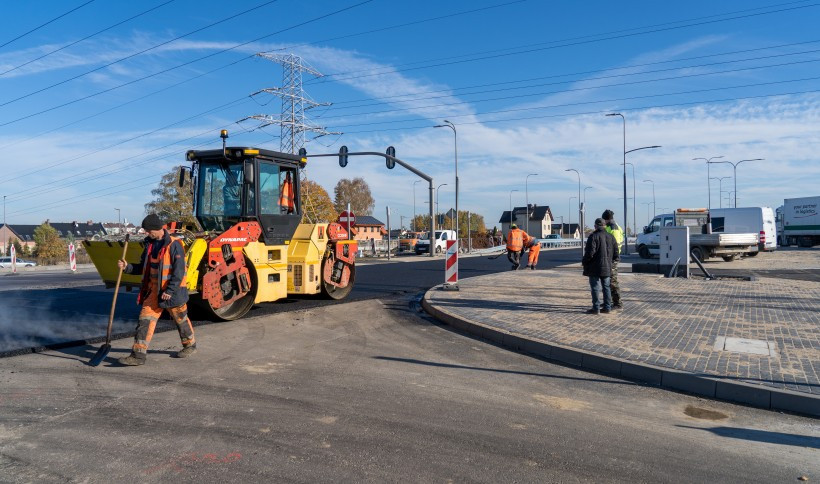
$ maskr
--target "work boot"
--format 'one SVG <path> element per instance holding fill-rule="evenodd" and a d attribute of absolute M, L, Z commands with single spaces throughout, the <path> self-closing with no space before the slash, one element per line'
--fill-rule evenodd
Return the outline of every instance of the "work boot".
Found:
<path fill-rule="evenodd" d="M 590 309 L 585 312 L 588 314 L 592 314 L 596 315 L 600 314 L 600 310 L 596 309 Z"/>
<path fill-rule="evenodd" d="M 130 366 L 137 366 L 144 365 L 146 361 L 146 356 L 142 355 L 132 352 L 129 356 L 118 359 L 118 361 L 121 365 Z"/>
<path fill-rule="evenodd" d="M 534 265 L 533 266 L 529 266 L 531 270 L 535 270 L 536 268 Z"/>
<path fill-rule="evenodd" d="M 622 303 L 619 302 L 614 304 L 613 303 L 612 308 L 614 310 L 619 310 L 623 309 L 623 307 Z"/>
<path fill-rule="evenodd" d="M 611 309 L 605 309 L 607 308 L 600 310 L 600 314 L 601 313 L 607 314 L 611 312 Z"/>
<path fill-rule="evenodd" d="M 176 356 L 178 358 L 186 358 L 196 352 L 196 344 L 191 345 L 183 347 L 183 349 L 178 352 Z"/>

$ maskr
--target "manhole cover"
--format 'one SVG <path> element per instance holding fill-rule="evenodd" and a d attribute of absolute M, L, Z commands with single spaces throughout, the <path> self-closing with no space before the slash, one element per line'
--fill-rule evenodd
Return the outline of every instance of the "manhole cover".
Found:
<path fill-rule="evenodd" d="M 778 357 L 775 343 L 770 341 L 729 337 L 722 337 L 717 337 L 714 347 L 715 350 L 753 354 L 771 357 Z"/>

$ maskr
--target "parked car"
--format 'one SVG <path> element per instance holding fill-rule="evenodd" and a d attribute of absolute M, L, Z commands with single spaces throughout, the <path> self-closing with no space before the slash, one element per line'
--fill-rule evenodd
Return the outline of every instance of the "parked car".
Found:
<path fill-rule="evenodd" d="M 16 258 L 16 265 L 19 267 L 33 267 L 37 265 L 35 261 L 29 261 L 18 258 Z M 0 257 L 0 268 L 10 268 L 12 265 L 12 260 L 10 256 Z"/>
<path fill-rule="evenodd" d="M 559 239 L 562 237 L 558 234 L 549 234 L 543 239 Z"/>
<path fill-rule="evenodd" d="M 435 242 L 434 249 L 435 253 L 443 253 L 446 249 L 446 240 L 453 240 L 457 238 L 454 230 L 438 230 L 434 232 Z M 415 250 L 416 254 L 422 254 L 429 253 L 430 247 L 429 233 L 424 233 L 419 238 L 415 246 Z"/>

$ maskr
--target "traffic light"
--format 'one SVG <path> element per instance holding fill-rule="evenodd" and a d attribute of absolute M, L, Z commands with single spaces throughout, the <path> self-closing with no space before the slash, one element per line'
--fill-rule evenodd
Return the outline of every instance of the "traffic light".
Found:
<path fill-rule="evenodd" d="M 395 165 L 395 160 L 390 158 L 386 158 L 386 167 L 389 169 L 393 169 Z M 393 146 L 389 146 L 386 151 L 386 154 L 391 157 L 395 157 L 396 153 L 396 151 L 394 147 Z"/>
<path fill-rule="evenodd" d="M 301 159 L 302 158 L 306 158 L 307 156 L 307 152 L 306 148 L 302 147 L 303 148 L 300 148 L 298 153 Z"/>
<path fill-rule="evenodd" d="M 341 146 L 339 152 L 339 163 L 340 167 L 345 168 L 348 163 L 348 150 L 347 146 Z"/>

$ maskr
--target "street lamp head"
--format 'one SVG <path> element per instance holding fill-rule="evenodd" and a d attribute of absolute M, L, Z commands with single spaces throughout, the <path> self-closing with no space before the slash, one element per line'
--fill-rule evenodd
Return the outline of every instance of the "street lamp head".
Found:
<path fill-rule="evenodd" d="M 624 116 L 620 113 L 608 113 L 610 114 L 606 114 L 606 116 Z"/>
<path fill-rule="evenodd" d="M 643 182 L 649 182 L 654 183 L 653 180 L 646 179 L 648 180 L 643 180 Z"/>

